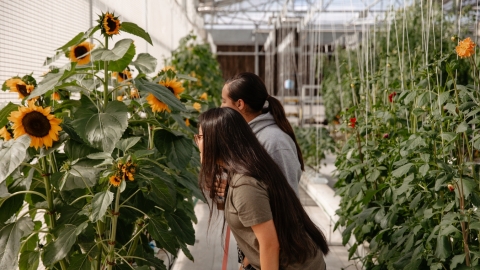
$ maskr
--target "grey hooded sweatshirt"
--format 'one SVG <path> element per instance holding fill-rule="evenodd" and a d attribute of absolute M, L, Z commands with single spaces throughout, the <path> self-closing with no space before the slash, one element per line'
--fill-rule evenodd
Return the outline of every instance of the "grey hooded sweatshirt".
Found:
<path fill-rule="evenodd" d="M 250 121 L 249 124 L 260 143 L 261 143 L 269 154 L 280 168 L 290 185 L 297 194 L 298 197 L 298 185 L 302 172 L 300 163 L 298 159 L 296 147 L 292 138 L 280 129 L 277 125 L 272 115 L 270 112 L 262 114 Z"/>

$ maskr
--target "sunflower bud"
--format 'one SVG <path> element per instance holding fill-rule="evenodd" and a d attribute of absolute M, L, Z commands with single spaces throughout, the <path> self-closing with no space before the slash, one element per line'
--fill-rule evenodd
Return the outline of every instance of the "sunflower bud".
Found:
<path fill-rule="evenodd" d="M 452 192 L 456 189 L 455 188 L 452 184 L 448 184 L 447 187 L 451 193 Z"/>
<path fill-rule="evenodd" d="M 451 37 L 451 41 L 453 42 L 457 42 L 458 38 L 459 37 L 455 35 Z"/>
<path fill-rule="evenodd" d="M 352 82 L 350 86 L 352 87 L 350 88 L 352 88 L 356 87 L 355 86 Z"/>

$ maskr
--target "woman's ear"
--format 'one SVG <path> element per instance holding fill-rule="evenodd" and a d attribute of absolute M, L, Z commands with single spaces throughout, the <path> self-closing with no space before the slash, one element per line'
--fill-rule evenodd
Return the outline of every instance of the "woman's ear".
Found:
<path fill-rule="evenodd" d="M 244 99 L 238 99 L 235 103 L 235 104 L 237 107 L 239 111 L 244 111 L 245 109 L 246 104 L 245 103 L 243 100 Z"/>

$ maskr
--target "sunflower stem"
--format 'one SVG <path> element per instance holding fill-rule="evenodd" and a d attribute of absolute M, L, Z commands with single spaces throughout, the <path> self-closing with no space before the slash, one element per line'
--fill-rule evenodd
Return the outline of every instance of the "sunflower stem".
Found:
<path fill-rule="evenodd" d="M 104 77 L 105 75 L 104 82 L 104 109 L 105 111 L 108 103 L 109 96 L 108 92 L 108 83 L 109 79 L 108 70 L 108 61 L 104 61 Z M 105 49 L 108 49 L 108 35 L 105 35 Z"/>
<path fill-rule="evenodd" d="M 117 222 L 119 214 L 120 204 L 120 195 L 121 191 L 120 187 L 117 187 L 117 190 L 115 200 L 115 204 L 114 211 L 112 214 L 111 224 L 112 228 L 111 231 L 110 240 L 108 244 L 109 246 L 109 253 L 107 258 L 108 270 L 112 270 L 113 266 L 115 263 L 115 244 L 116 238 Z"/>
<path fill-rule="evenodd" d="M 43 171 L 42 176 L 44 180 L 46 197 L 48 205 L 48 219 L 46 219 L 47 224 L 50 230 L 50 232 L 54 229 L 56 225 L 55 212 L 53 200 L 53 196 L 51 186 L 50 179 L 47 166 L 46 157 L 42 157 L 40 160 Z M 64 260 L 63 259 L 59 261 L 62 270 L 66 270 L 67 268 Z M 47 234 L 47 238 L 49 241 L 56 240 L 51 238 L 50 237 L 50 240 Z"/>

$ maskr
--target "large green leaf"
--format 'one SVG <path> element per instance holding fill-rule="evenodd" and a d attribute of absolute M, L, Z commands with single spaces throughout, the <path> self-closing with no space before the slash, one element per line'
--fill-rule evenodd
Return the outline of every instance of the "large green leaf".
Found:
<path fill-rule="evenodd" d="M 177 237 L 181 241 L 185 243 L 190 245 L 194 245 L 195 239 L 195 233 L 191 219 L 181 210 L 177 209 L 174 213 L 168 214 L 167 212 L 166 217 L 167 221 L 173 232 Z"/>
<path fill-rule="evenodd" d="M 135 79 L 134 82 L 136 87 L 141 91 L 147 92 L 152 94 L 159 100 L 163 102 L 169 106 L 172 110 L 181 111 L 186 111 L 184 104 L 180 102 L 170 90 L 162 85 L 150 82 L 146 80 L 142 79 Z"/>
<path fill-rule="evenodd" d="M 79 142 L 75 140 L 71 139 L 66 141 L 64 148 L 65 153 L 71 161 L 77 160 L 78 159 L 83 158 L 93 153 L 99 152 L 99 150 L 91 147 L 82 142 Z"/>
<path fill-rule="evenodd" d="M 4 127 L 9 121 L 7 118 L 10 114 L 13 111 L 18 110 L 19 105 L 11 103 L 10 101 L 7 105 L 0 110 L 0 128 Z"/>
<path fill-rule="evenodd" d="M 464 255 L 466 254 L 458 254 L 460 255 L 455 255 L 452 259 L 451 266 L 450 264 L 450 269 L 454 269 L 456 268 L 458 264 L 462 264 L 464 261 L 466 256 Z"/>
<path fill-rule="evenodd" d="M 55 229 L 55 233 L 56 239 L 45 246 L 43 257 L 43 261 L 44 265 L 49 266 L 66 257 L 68 253 L 76 241 L 77 235 L 77 227 L 68 223 L 67 225 L 63 225 Z"/>
<path fill-rule="evenodd" d="M 91 53 L 93 61 L 94 61 L 98 69 L 104 69 L 103 62 L 105 61 L 109 61 L 108 67 L 110 71 L 114 71 L 121 72 L 129 65 L 136 53 L 135 46 L 132 39 L 124 39 L 117 42 L 114 47 L 110 50 L 105 48 L 96 49 Z"/>
<path fill-rule="evenodd" d="M 136 144 L 140 141 L 141 137 L 131 137 L 129 138 L 120 140 L 120 141 L 116 143 L 116 147 L 124 152 L 125 152 Z"/>
<path fill-rule="evenodd" d="M 77 254 L 72 257 L 71 262 L 67 269 L 68 270 L 91 270 L 92 268 L 91 262 L 89 257 L 88 254 Z"/>
<path fill-rule="evenodd" d="M 158 207 L 167 210 L 173 209 L 175 205 L 175 190 L 167 185 L 167 183 L 161 179 L 157 178 L 153 178 L 152 180 L 140 180 L 143 187 L 142 189 L 145 197 L 152 201 L 156 203 Z"/>
<path fill-rule="evenodd" d="M 90 110 L 79 110 L 76 114 L 76 120 L 72 122 L 72 124 L 77 132 L 82 138 L 90 143 L 94 147 L 107 153 L 111 153 L 115 147 L 115 145 L 120 139 L 128 124 L 128 107 L 122 102 L 112 101 L 108 103 L 106 110 L 102 113 L 94 112 Z"/>
<path fill-rule="evenodd" d="M 15 213 L 21 209 L 24 203 L 25 194 L 19 194 L 14 196 L 5 198 L 7 199 L 0 200 L 0 224 L 2 224 L 12 217 Z M 8 189 L 8 193 L 13 193 L 21 191 L 29 190 L 31 185 L 33 176 L 35 169 L 31 168 L 28 175 L 24 175 L 20 170 L 16 170 L 9 176 L 5 182 L 9 182 Z M 31 196 L 37 196 L 36 194 Z"/>
<path fill-rule="evenodd" d="M 406 174 L 410 169 L 413 164 L 411 163 L 407 163 L 409 164 L 406 164 L 397 169 L 392 172 L 392 176 L 399 178 Z"/>
<path fill-rule="evenodd" d="M 120 30 L 137 36 L 142 38 L 146 41 L 152 45 L 153 45 L 152 41 L 149 34 L 144 30 L 134 23 L 128 22 L 122 22 Z"/>
<path fill-rule="evenodd" d="M 188 164 L 192 156 L 193 148 L 193 144 L 192 140 L 187 138 L 183 136 L 178 136 L 166 130 L 162 129 L 155 132 L 154 139 L 155 148 L 156 147 L 160 154 L 167 156 L 170 161 L 179 168 L 185 168 Z"/>
<path fill-rule="evenodd" d="M 0 230 L 0 270 L 5 270 L 16 269 L 18 262 L 18 254 L 20 250 L 21 242 L 21 238 L 29 234 L 33 231 L 34 224 L 30 217 L 23 217 L 13 223 L 8 224 L 1 229 Z"/>
<path fill-rule="evenodd" d="M 447 236 L 441 235 L 439 234 L 437 238 L 437 244 L 435 252 L 435 256 L 438 258 L 443 259 L 445 259 L 449 257 L 451 252 L 451 245 L 449 240 Z"/>
<path fill-rule="evenodd" d="M 97 49 L 93 51 L 92 50 L 91 56 L 94 61 L 116 61 L 122 58 L 127 52 L 130 46 L 133 42 L 133 40 L 129 39 L 122 39 L 116 43 L 113 49 L 111 50 L 104 48 Z"/>
<path fill-rule="evenodd" d="M 139 70 L 139 72 L 147 74 L 155 71 L 157 64 L 157 59 L 147 53 L 139 53 L 136 60 L 131 63 Z"/>
<path fill-rule="evenodd" d="M 14 140 L 10 140 L 6 142 L 0 141 L 0 183 L 4 181 L 7 177 L 9 175 L 22 163 L 25 158 L 27 151 L 26 151 L 30 144 L 31 139 L 28 135 L 24 135 Z"/>
<path fill-rule="evenodd" d="M 59 188 L 63 190 L 70 190 L 80 188 L 92 187 L 97 183 L 98 179 L 98 175 L 102 169 L 91 167 L 77 165 L 73 165 L 70 170 L 66 172 L 60 183 Z"/>
<path fill-rule="evenodd" d="M 91 205 L 92 203 L 92 212 L 90 216 L 90 220 L 93 222 L 97 222 L 97 221 L 102 219 L 104 216 L 109 206 L 112 202 L 114 198 L 114 194 L 108 190 L 104 191 L 96 194 L 95 195 L 92 200 Z"/>
<path fill-rule="evenodd" d="M 153 252 L 149 252 L 147 251 L 143 248 L 137 248 L 135 252 L 135 255 L 139 258 L 144 258 L 142 259 L 136 259 L 136 263 L 141 267 L 136 268 L 136 270 L 149 270 L 153 269 L 151 267 L 156 270 L 167 270 L 167 269 L 163 261 L 155 256 L 154 256 Z M 150 246 L 148 248 L 151 250 Z M 176 251 L 175 253 L 172 254 L 176 254 Z"/>
<path fill-rule="evenodd" d="M 57 84 L 61 81 L 71 76 L 75 73 L 75 68 L 76 64 L 77 63 L 73 62 L 69 64 L 68 68 L 61 70 L 57 73 L 48 73 L 44 78 L 38 85 L 38 87 L 28 96 L 28 100 L 33 98 L 44 94 L 50 90 L 56 88 Z"/>
<path fill-rule="evenodd" d="M 203 201 L 205 199 L 198 185 L 198 177 L 193 174 L 187 171 L 182 171 L 182 173 L 177 177 L 175 177 L 176 180 L 185 187 L 190 190 L 195 197 Z"/>
<path fill-rule="evenodd" d="M 38 251 L 25 251 L 20 254 L 19 267 L 20 270 L 37 270 L 38 268 L 40 257 L 40 252 Z"/>
<path fill-rule="evenodd" d="M 463 186 L 463 190 L 465 198 L 468 199 L 469 195 L 473 192 L 478 188 L 478 185 L 475 180 L 469 178 L 466 178 L 462 179 Z"/>
<path fill-rule="evenodd" d="M 150 233 L 154 240 L 156 240 L 159 248 L 163 248 L 172 254 L 176 254 L 178 246 L 174 234 L 170 231 L 166 220 L 160 216 L 150 216 L 150 220 L 147 227 L 148 232 Z"/>

